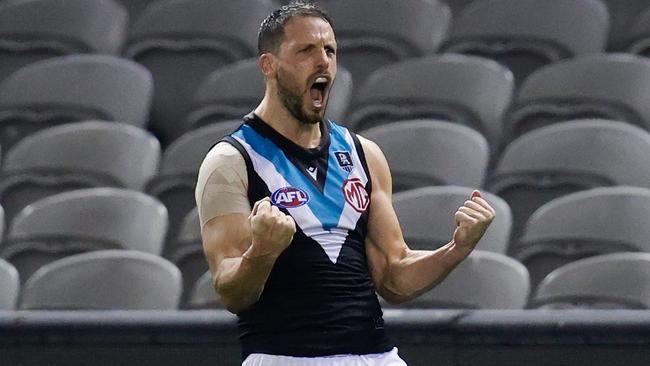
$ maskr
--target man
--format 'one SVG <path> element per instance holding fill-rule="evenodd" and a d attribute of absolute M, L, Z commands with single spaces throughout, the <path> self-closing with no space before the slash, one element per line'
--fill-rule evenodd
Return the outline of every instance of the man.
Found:
<path fill-rule="evenodd" d="M 205 252 L 219 297 L 228 310 L 238 315 L 244 365 L 405 365 L 387 338 L 376 292 L 392 304 L 407 301 L 431 289 L 470 253 L 494 217 L 494 211 L 477 190 L 455 214 L 457 227 L 449 243 L 435 251 L 412 251 L 405 244 L 391 201 L 391 177 L 387 162 L 377 145 L 323 118 L 330 90 L 337 71 L 336 41 L 329 17 L 313 5 L 294 3 L 275 11 L 262 23 L 259 35 L 259 65 L 267 83 L 264 98 L 239 129 L 219 143 L 208 153 L 200 169 L 196 193 Z"/>

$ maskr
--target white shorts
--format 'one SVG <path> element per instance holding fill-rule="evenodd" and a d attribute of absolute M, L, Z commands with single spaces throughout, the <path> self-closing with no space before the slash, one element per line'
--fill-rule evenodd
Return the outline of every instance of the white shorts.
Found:
<path fill-rule="evenodd" d="M 382 353 L 359 355 L 340 355 L 317 357 L 301 357 L 283 356 L 254 353 L 248 356 L 244 361 L 242 366 L 408 366 L 399 356 L 397 348 L 394 348 L 388 352 Z"/>

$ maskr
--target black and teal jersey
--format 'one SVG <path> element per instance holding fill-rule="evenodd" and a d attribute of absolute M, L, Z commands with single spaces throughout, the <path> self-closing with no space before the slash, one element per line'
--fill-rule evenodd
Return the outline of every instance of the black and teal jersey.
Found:
<path fill-rule="evenodd" d="M 320 145 L 312 149 L 303 148 L 284 137 L 252 113 L 245 118 L 241 127 L 224 139 L 239 150 L 246 162 L 248 174 L 248 197 L 251 205 L 266 196 L 286 214 L 292 215 L 298 229 L 292 242 L 277 260 L 258 302 L 238 314 L 243 357 L 251 353 L 262 353 L 303 357 L 342 354 L 362 354 L 386 352 L 392 348 L 385 334 L 381 310 L 369 271 L 365 248 L 369 204 L 372 185 L 364 154 L 357 137 L 345 128 L 329 121 L 320 122 L 322 136 Z"/>

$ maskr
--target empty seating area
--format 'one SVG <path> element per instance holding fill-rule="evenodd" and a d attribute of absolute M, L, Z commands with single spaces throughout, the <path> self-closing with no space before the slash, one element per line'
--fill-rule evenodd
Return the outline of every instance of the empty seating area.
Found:
<path fill-rule="evenodd" d="M 585 308 L 650 308 L 646 289 L 650 283 L 650 102 L 650 2 L 590 0 L 323 0 L 319 4 L 331 14 L 337 36 L 339 65 L 326 116 L 380 145 L 393 173 L 393 202 L 407 242 L 415 249 L 434 249 L 450 240 L 454 227 L 453 214 L 475 187 L 482 190 L 498 216 L 472 255 L 442 284 L 417 301 L 402 305 L 383 304 L 388 308 L 479 309 Z M 273 0 L 0 0 L 0 309 L 194 309 L 219 307 L 203 255 L 194 192 L 199 165 L 210 147 L 239 126 L 242 117 L 254 108 L 264 94 L 264 80 L 257 67 L 257 30 L 262 19 L 284 1 Z M 97 297 L 79 299 L 87 291 Z"/>

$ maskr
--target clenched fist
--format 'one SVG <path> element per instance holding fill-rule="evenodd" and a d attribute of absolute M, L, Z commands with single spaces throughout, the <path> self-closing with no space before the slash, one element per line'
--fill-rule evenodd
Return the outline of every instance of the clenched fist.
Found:
<path fill-rule="evenodd" d="M 277 257 L 288 247 L 291 242 L 296 229 L 295 223 L 292 217 L 281 212 L 277 207 L 272 205 L 270 199 L 267 197 L 255 203 L 251 213 L 248 218 L 250 223 L 252 236 L 252 248 L 255 253 L 259 255 L 271 255 Z"/>
<path fill-rule="evenodd" d="M 469 200 L 465 201 L 463 205 L 455 212 L 455 221 L 457 226 L 453 235 L 453 240 L 460 249 L 465 250 L 468 254 L 476 245 L 485 232 L 495 216 L 495 210 L 490 206 L 488 202 L 484 200 L 478 190 L 474 190 Z"/>

